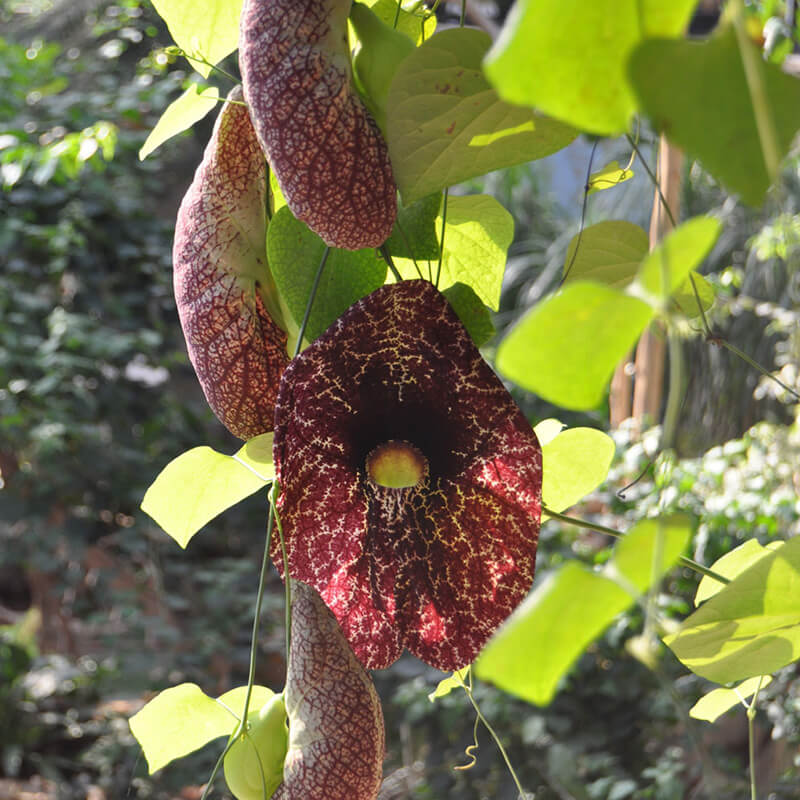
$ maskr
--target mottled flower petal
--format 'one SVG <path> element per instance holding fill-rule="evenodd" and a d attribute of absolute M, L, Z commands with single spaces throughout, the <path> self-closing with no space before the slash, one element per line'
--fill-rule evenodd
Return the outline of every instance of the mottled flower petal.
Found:
<path fill-rule="evenodd" d="M 431 665 L 447 671 L 470 663 L 496 628 L 527 593 L 533 577 L 541 505 L 541 449 L 530 425 L 480 354 L 444 297 L 427 281 L 410 281 L 382 287 L 354 306 L 286 368 L 276 407 L 274 454 L 281 495 L 279 499 L 291 575 L 314 586 L 332 610 L 360 661 L 369 668 L 382 668 L 394 661 L 405 647 Z M 371 480 L 365 469 L 367 458 L 379 445 L 393 441 L 408 442 L 425 456 L 428 467 L 418 485 L 390 489 Z M 277 545 L 272 556 L 282 566 Z"/>
<path fill-rule="evenodd" d="M 242 11 L 239 56 L 245 94 L 257 134 L 292 212 L 331 246 L 354 250 L 382 244 L 391 233 L 396 215 L 396 192 L 386 142 L 352 86 L 346 23 L 352 0 L 246 0 Z"/>
<path fill-rule="evenodd" d="M 275 321 L 282 321 L 277 292 L 267 266 L 265 254 L 266 216 L 266 164 L 244 103 L 240 86 L 232 91 L 219 116 L 202 161 L 178 211 L 173 252 L 175 297 L 189 355 L 211 409 L 233 434 L 245 440 L 272 429 L 274 405 L 281 374 L 289 360 L 286 351 L 287 335 Z"/>
<path fill-rule="evenodd" d="M 276 800 L 375 800 L 380 787 L 385 746 L 385 734 L 381 706 L 372 681 L 351 650 L 336 621 L 316 591 L 300 582 L 292 581 L 292 600 L 291 649 L 285 694 L 289 725 L 289 747 L 284 764 L 284 780 L 272 797 Z"/>

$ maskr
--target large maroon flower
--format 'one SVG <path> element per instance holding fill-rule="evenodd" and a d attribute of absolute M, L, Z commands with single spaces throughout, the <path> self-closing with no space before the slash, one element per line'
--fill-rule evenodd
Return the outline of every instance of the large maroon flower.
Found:
<path fill-rule="evenodd" d="M 482 357 L 444 297 L 428 282 L 417 280 L 382 287 L 352 307 L 285 370 L 276 405 L 274 455 L 281 492 L 279 503 L 291 575 L 315 587 L 333 612 L 359 660 L 368 668 L 383 668 L 398 658 L 404 646 L 429 664 L 447 671 L 471 663 L 485 642 L 528 591 L 533 575 L 541 506 L 541 448 L 527 420 Z M 282 567 L 278 543 L 272 557 Z"/>

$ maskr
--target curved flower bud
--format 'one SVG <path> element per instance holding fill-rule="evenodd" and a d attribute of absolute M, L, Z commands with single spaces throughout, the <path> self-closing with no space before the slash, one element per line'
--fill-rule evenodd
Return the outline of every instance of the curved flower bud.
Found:
<path fill-rule="evenodd" d="M 347 19 L 352 0 L 245 0 L 241 20 L 239 57 L 245 93 L 257 134 L 292 212 L 331 246 L 353 250 L 382 244 L 390 235 L 396 216 L 396 192 L 387 147 L 378 128 L 352 86 L 350 61 L 347 45 Z"/>
<path fill-rule="evenodd" d="M 266 262 L 266 164 L 242 98 L 240 86 L 231 92 L 219 116 L 202 161 L 181 204 L 177 218 L 173 252 L 175 297 L 189 355 L 207 400 L 215 414 L 234 435 L 244 439 L 272 430 L 274 405 L 281 374 L 288 362 L 286 333 L 280 326 L 282 319 L 277 292 Z"/>
<path fill-rule="evenodd" d="M 427 663 L 446 671 L 469 664 L 492 633 L 527 593 L 532 581 L 541 510 L 541 448 L 527 420 L 484 360 L 443 295 L 426 281 L 415 280 L 382 287 L 353 306 L 286 369 L 276 404 L 274 458 L 281 491 L 279 502 L 291 576 L 315 586 L 333 612 L 360 661 L 369 668 L 382 668 L 395 661 L 404 646 Z M 272 556 L 281 570 L 280 548 L 274 547 Z"/>
<path fill-rule="evenodd" d="M 289 747 L 284 764 L 284 780 L 273 796 L 274 800 L 310 800 L 315 797 L 330 800 L 375 800 L 380 786 L 385 746 L 385 733 L 380 702 L 371 679 L 353 654 L 336 621 L 316 591 L 300 582 L 293 581 L 291 647 L 285 695 L 289 722 Z"/>

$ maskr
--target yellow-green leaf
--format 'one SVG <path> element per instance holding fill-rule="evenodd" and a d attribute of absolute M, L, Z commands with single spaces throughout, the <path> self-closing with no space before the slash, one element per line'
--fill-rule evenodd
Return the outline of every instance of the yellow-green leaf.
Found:
<path fill-rule="evenodd" d="M 141 506 L 181 547 L 185 548 L 191 539 L 205 524 L 228 508 L 264 487 L 274 479 L 274 469 L 272 459 L 272 433 L 265 433 L 250 440 L 233 456 L 222 454 L 206 446 L 196 447 L 180 455 L 166 466 L 147 490 Z"/>
<path fill-rule="evenodd" d="M 167 107 L 148 136 L 139 152 L 139 160 L 144 159 L 170 138 L 188 129 L 205 116 L 215 107 L 220 100 L 219 91 L 214 87 L 201 87 L 195 83 L 190 86 L 185 92 Z"/>

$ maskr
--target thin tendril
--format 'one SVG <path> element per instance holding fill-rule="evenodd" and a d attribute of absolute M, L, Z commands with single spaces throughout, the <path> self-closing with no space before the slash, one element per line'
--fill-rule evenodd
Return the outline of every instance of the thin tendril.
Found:
<path fill-rule="evenodd" d="M 651 169 L 642 154 L 637 144 L 629 134 L 625 134 L 627 139 L 636 153 L 651 182 L 654 186 L 659 195 L 660 202 L 665 210 L 673 228 L 677 227 L 677 223 L 670 207 L 661 189 L 660 184 L 656 176 Z"/>
<path fill-rule="evenodd" d="M 528 795 L 523 788 L 509 757 L 498 735 L 482 713 L 472 694 L 472 687 L 467 685 L 462 682 L 462 686 L 476 713 L 477 717 L 489 733 L 495 742 L 506 764 L 508 770 L 516 786 L 520 798 L 526 798 Z"/>
<path fill-rule="evenodd" d="M 554 511 L 543 505 L 542 512 L 552 518 L 574 526 L 602 533 L 617 539 L 624 539 L 626 535 L 620 532 L 602 525 L 562 514 Z M 697 573 L 705 576 L 724 584 L 730 583 L 730 579 L 684 556 L 679 556 L 679 563 Z"/>
<path fill-rule="evenodd" d="M 469 763 L 454 766 L 453 769 L 459 771 L 465 771 L 474 767 L 477 762 L 477 757 L 476 752 L 479 748 L 479 745 L 477 737 L 478 726 L 480 722 L 480 718 L 476 714 L 473 730 L 473 743 L 465 748 L 464 753 L 471 760 Z"/>
<path fill-rule="evenodd" d="M 466 8 L 466 0 L 462 0 L 461 4 L 461 8 L 459 26 L 463 28 L 465 24 Z"/>
<path fill-rule="evenodd" d="M 563 285 L 567 278 L 576 260 L 585 226 L 585 220 L 588 202 L 589 190 L 589 184 L 594 158 L 600 140 L 595 140 L 592 147 L 588 164 L 583 197 L 579 229 L 575 246 L 571 259 L 565 270 L 559 285 Z"/>
<path fill-rule="evenodd" d="M 401 8 L 401 4 L 402 0 L 397 0 L 397 5 L 395 13 L 395 17 L 393 22 L 393 26 L 396 30 L 398 24 Z"/>
<path fill-rule="evenodd" d="M 189 55 L 186 51 L 178 47 L 176 47 L 170 51 L 187 59 L 204 65 L 217 72 L 230 80 L 235 84 L 240 83 L 237 78 L 220 67 L 211 63 L 201 56 L 195 56 Z"/>
<path fill-rule="evenodd" d="M 442 229 L 441 236 L 439 257 L 437 266 L 436 279 L 434 283 L 435 287 L 438 289 L 442 267 L 447 216 L 447 206 L 448 202 L 449 188 L 445 188 L 443 195 Z"/>

